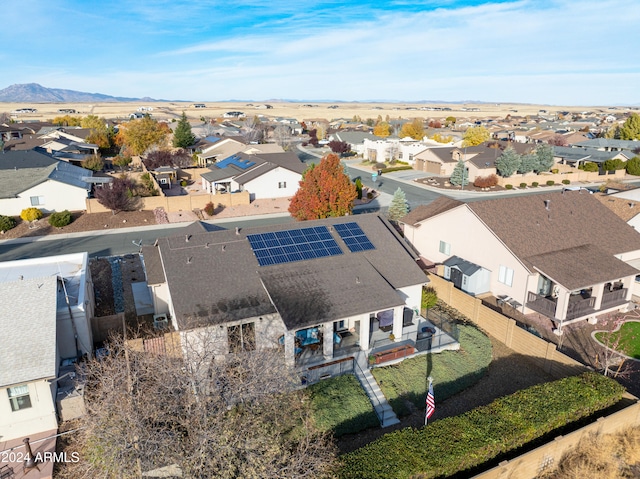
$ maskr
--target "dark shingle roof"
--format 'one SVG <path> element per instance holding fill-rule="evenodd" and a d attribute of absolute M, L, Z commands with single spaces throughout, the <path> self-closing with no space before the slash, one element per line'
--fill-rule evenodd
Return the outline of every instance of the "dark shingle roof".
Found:
<path fill-rule="evenodd" d="M 220 324 L 230 321 L 263 315 L 280 311 L 288 327 L 312 325 L 320 321 L 402 305 L 402 299 L 395 290 L 407 286 L 428 283 L 427 278 L 416 263 L 415 258 L 387 221 L 374 213 L 352 217 L 342 217 L 295 224 L 276 225 L 240 230 L 237 235 L 234 231 L 221 231 L 198 234 L 188 234 L 158 239 L 158 249 L 179 325 L 182 329 L 205 324 Z M 342 250 L 342 255 L 268 266 L 259 266 L 246 235 L 325 225 L 329 227 L 336 223 L 356 222 L 375 246 L 374 250 L 351 253 L 337 233 L 331 228 L 331 234 Z M 159 260 L 144 247 L 143 255 L 150 258 L 151 264 L 147 271 L 155 280 L 162 277 L 154 271 Z M 321 304 L 322 308 L 315 312 L 311 306 Z"/>
<path fill-rule="evenodd" d="M 437 215 L 464 204 L 463 202 L 443 196 L 441 196 L 434 201 L 426 205 L 419 205 L 404 217 L 400 219 L 400 222 L 406 224 L 414 226 L 424 220 Z"/>
<path fill-rule="evenodd" d="M 448 266 L 456 266 L 461 272 L 467 276 L 470 276 L 482 268 L 479 265 L 465 260 L 459 257 L 454 255 L 443 262 L 443 265 Z"/>

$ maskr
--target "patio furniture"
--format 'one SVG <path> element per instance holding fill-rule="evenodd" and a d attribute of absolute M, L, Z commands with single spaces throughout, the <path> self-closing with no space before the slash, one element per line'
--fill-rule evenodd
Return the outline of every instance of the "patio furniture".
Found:
<path fill-rule="evenodd" d="M 296 332 L 296 338 L 301 346 L 307 346 L 313 344 L 320 343 L 320 334 L 318 328 L 314 327 L 315 328 L 309 328 L 304 330 L 300 330 Z"/>

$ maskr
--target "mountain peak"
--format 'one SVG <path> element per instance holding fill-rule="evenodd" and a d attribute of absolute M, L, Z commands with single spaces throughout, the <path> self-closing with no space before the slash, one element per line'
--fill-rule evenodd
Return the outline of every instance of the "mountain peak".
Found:
<path fill-rule="evenodd" d="M 48 88 L 36 83 L 28 83 L 26 84 L 14 84 L 0 91 L 0 102 L 9 102 L 18 103 L 31 102 L 46 103 L 69 102 L 114 102 L 139 101 L 142 99 L 134 98 L 116 97 L 98 93 L 90 93 L 71 90 Z M 156 101 L 146 97 L 143 101 Z"/>

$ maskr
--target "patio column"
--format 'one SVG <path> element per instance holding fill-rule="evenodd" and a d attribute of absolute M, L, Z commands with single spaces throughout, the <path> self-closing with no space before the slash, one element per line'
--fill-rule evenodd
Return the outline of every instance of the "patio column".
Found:
<path fill-rule="evenodd" d="M 403 306 L 393 308 L 393 329 L 392 331 L 396 341 L 402 340 L 403 320 Z"/>
<path fill-rule="evenodd" d="M 569 301 L 570 295 L 570 291 L 564 288 L 559 286 L 559 290 L 556 307 L 555 317 L 560 320 L 565 320 L 567 315 Z"/>
<path fill-rule="evenodd" d="M 595 299 L 594 308 L 596 311 L 600 309 L 604 292 L 604 283 L 599 283 L 601 284 L 594 285 L 592 288 L 592 296 L 596 298 Z"/>
<path fill-rule="evenodd" d="M 285 357 L 285 361 L 288 365 L 293 366 L 295 365 L 295 337 L 294 332 L 286 330 L 284 335 Z"/>
<path fill-rule="evenodd" d="M 323 323 L 323 340 L 322 338 L 323 346 L 323 351 L 324 359 L 327 360 L 333 358 L 333 349 L 334 345 L 333 336 L 333 322 Z"/>
<path fill-rule="evenodd" d="M 628 289 L 627 290 L 625 298 L 626 301 L 631 301 L 633 289 L 633 286 L 635 281 L 635 277 L 631 276 L 629 277 L 623 278 L 623 282 L 624 288 Z"/>
<path fill-rule="evenodd" d="M 360 333 L 359 338 L 360 348 L 363 350 L 370 350 L 370 336 L 371 320 L 370 315 L 362 315 L 360 321 Z"/>

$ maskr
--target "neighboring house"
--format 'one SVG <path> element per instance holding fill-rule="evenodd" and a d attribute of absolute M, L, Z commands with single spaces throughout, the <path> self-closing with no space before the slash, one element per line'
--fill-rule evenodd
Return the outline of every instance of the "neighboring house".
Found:
<path fill-rule="evenodd" d="M 597 163 L 600 167 L 607 160 L 619 159 L 626 161 L 635 156 L 628 151 L 605 151 L 596 149 L 592 147 L 569 147 L 553 146 L 554 159 L 556 163 L 569 165 L 576 168 L 588 162 Z"/>
<path fill-rule="evenodd" d="M 281 346 L 288 361 L 301 368 L 369 352 L 389 340 L 391 332 L 400 344 L 415 345 L 418 329 L 424 323 L 414 312 L 420 310 L 422 286 L 429 281 L 416 262 L 416 257 L 388 221 L 375 213 L 354 216 L 238 230 L 188 234 L 159 239 L 154 246 L 144 246 L 142 250 L 147 277 L 157 314 L 168 314 L 173 329 L 182 332 L 184 342 L 191 341 L 205 330 L 210 335 L 208 349 L 218 359 L 240 350 Z"/>
<path fill-rule="evenodd" d="M 560 333 L 563 325 L 586 319 L 594 323 L 596 315 L 628 308 L 636 275 L 640 273 L 633 265 L 640 260 L 640 235 L 585 190 L 554 192 L 465 203 L 442 197 L 428 205 L 419 206 L 401 220 L 405 236 L 425 260 L 442 265 L 442 275 L 453 281 L 458 288 L 475 294 L 488 293 L 505 300 L 524 313 L 538 312 L 550 318 Z M 454 256 L 489 272 L 489 280 L 474 282 L 474 291 L 468 286 L 472 277 L 451 261 Z"/>
<path fill-rule="evenodd" d="M 378 140 L 379 138 L 368 132 L 358 131 L 336 131 L 338 132 L 331 133 L 328 138 L 331 141 L 338 141 L 345 142 L 351 145 L 351 150 L 360 155 L 365 155 L 365 140 Z"/>
<path fill-rule="evenodd" d="M 632 140 L 623 140 L 603 138 L 596 138 L 587 140 L 576 143 L 572 146 L 580 147 L 594 148 L 603 151 L 623 151 L 627 154 L 631 154 L 631 157 L 635 156 L 634 150 L 640 149 L 640 142 Z"/>
<path fill-rule="evenodd" d="M 19 215 L 24 208 L 37 207 L 46 212 L 69 210 L 70 211 L 86 210 L 86 200 L 91 190 L 90 180 L 93 175 L 92 171 L 78 167 L 64 161 L 60 161 L 42 153 L 28 150 L 24 151 L 8 151 L 0 156 L 0 214 L 12 216 Z"/>
<path fill-rule="evenodd" d="M 362 141 L 363 159 L 373 162 L 385 162 L 393 159 L 397 160 L 401 160 L 413 165 L 415 156 L 436 142 L 420 141 L 408 137 L 404 138 L 385 138 L 383 139 L 370 135 Z"/>
<path fill-rule="evenodd" d="M 92 354 L 93 346 L 90 319 L 94 310 L 93 288 L 89 273 L 87 252 L 51 257 L 4 262 L 0 262 L 0 297 L 5 298 L 0 303 L 0 323 L 3 332 L 0 338 L 0 441 L 7 441 L 47 431 L 54 433 L 57 428 L 56 412 L 61 415 L 67 396 L 75 391 L 74 386 L 66 379 L 74 369 L 72 363 L 82 356 Z"/>
<path fill-rule="evenodd" d="M 210 172 L 201 173 L 202 188 L 209 193 L 225 193 L 239 191 L 249 191 L 251 200 L 266 198 L 292 197 L 298 189 L 304 171 L 306 167 L 293 152 L 289 152 L 265 154 L 252 154 L 240 153 L 232 155 L 209 167 Z"/>

